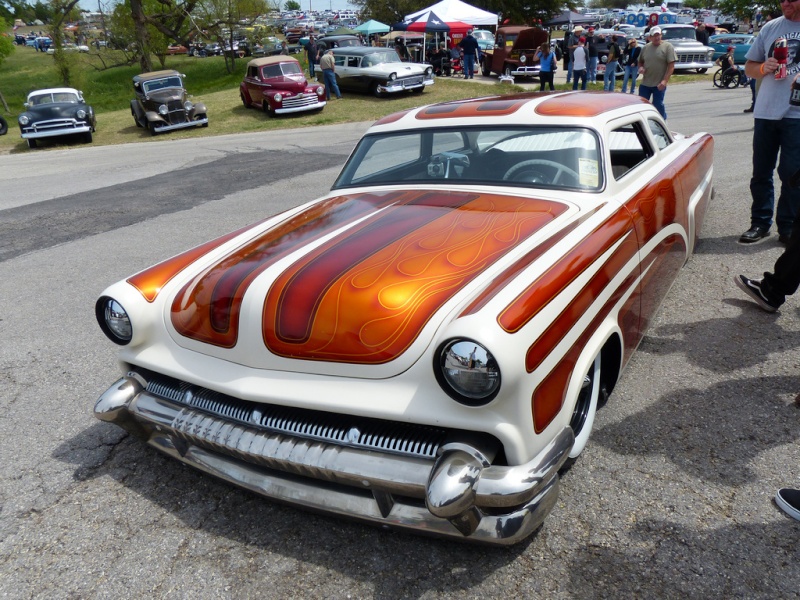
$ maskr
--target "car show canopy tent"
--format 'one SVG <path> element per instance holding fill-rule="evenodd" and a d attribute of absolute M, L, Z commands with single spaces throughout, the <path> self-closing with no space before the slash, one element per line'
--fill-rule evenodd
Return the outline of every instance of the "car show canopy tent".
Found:
<path fill-rule="evenodd" d="M 358 32 L 366 35 L 370 35 L 380 33 L 386 33 L 390 31 L 390 26 L 375 20 L 370 20 L 354 28 Z"/>
<path fill-rule="evenodd" d="M 496 26 L 498 22 L 498 18 L 497 14 L 486 11 L 466 3 L 461 0 L 442 0 L 437 3 L 411 14 L 405 16 L 405 21 L 411 21 L 428 12 L 432 11 L 442 19 L 447 22 L 461 22 L 475 26 L 479 25 L 492 26 Z"/>

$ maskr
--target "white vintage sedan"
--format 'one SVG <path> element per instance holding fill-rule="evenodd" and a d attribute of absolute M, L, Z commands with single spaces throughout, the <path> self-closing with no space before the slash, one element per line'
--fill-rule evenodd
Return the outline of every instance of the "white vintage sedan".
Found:
<path fill-rule="evenodd" d="M 674 280 L 694 249 L 712 191 L 713 138 L 702 132 L 689 137 L 673 133 L 649 103 L 632 95 L 584 92 L 490 97 L 427 106 L 382 118 L 361 139 L 328 195 L 178 255 L 105 289 L 95 305 L 100 328 L 118 346 L 122 377 L 96 401 L 95 416 L 122 427 L 177 460 L 275 500 L 389 527 L 485 543 L 512 544 L 536 531 L 556 502 L 561 468 L 580 454 L 590 437 L 596 410 L 605 402 Z"/>
<path fill-rule="evenodd" d="M 434 84 L 433 66 L 426 64 L 403 62 L 395 50 L 391 48 L 352 46 L 334 48 L 335 72 L 338 85 L 342 91 L 352 91 L 370 93 L 377 97 L 408 91 L 421 94 L 427 86 Z"/>

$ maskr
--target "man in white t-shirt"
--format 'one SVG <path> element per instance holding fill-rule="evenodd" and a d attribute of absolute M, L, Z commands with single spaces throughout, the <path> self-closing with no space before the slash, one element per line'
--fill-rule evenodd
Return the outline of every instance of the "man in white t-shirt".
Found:
<path fill-rule="evenodd" d="M 578 81 L 581 80 L 581 90 L 586 90 L 587 86 L 587 70 L 588 54 L 585 45 L 586 40 L 583 36 L 578 39 L 578 45 L 574 48 L 572 57 L 573 63 L 572 75 L 573 77 L 573 90 L 578 90 Z"/>

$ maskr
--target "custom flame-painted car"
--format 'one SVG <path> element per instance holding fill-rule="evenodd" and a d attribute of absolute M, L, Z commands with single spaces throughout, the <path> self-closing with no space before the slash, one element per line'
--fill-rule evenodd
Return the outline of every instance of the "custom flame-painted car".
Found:
<path fill-rule="evenodd" d="M 248 62 L 246 74 L 240 86 L 240 97 L 246 109 L 252 106 L 260 107 L 269 115 L 276 115 L 321 110 L 326 106 L 324 85 L 314 82 L 309 84 L 297 59 L 282 55 L 254 59 Z"/>
<path fill-rule="evenodd" d="M 580 454 L 589 438 L 597 407 L 605 401 L 681 268 L 694 249 L 712 191 L 713 140 L 708 134 L 674 135 L 649 103 L 632 95 L 582 92 L 516 95 L 451 102 L 409 110 L 381 119 L 362 137 L 328 195 L 188 251 L 108 287 L 95 304 L 100 328 L 118 345 L 123 377 L 97 400 L 97 418 L 116 423 L 176 459 L 270 498 L 385 526 L 488 543 L 512 544 L 535 532 L 555 503 L 562 465 Z"/>
<path fill-rule="evenodd" d="M 18 122 L 22 138 L 26 140 L 29 148 L 36 148 L 40 139 L 66 136 L 80 136 L 84 142 L 91 144 L 96 126 L 96 118 L 92 107 L 86 103 L 81 92 L 72 88 L 51 88 L 34 91 L 28 94 L 24 112 L 19 115 Z"/>
<path fill-rule="evenodd" d="M 195 126 L 208 127 L 207 109 L 204 103 L 192 103 L 183 85 L 185 75 L 173 70 L 161 70 L 133 76 L 135 97 L 131 102 L 131 113 L 137 127 L 147 128 L 152 135 Z"/>

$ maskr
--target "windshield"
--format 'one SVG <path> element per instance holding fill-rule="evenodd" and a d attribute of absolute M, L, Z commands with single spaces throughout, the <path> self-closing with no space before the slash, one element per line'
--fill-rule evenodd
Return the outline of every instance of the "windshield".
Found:
<path fill-rule="evenodd" d="M 473 35 L 477 40 L 484 41 L 494 41 L 494 36 L 491 32 L 485 31 L 473 31 Z"/>
<path fill-rule="evenodd" d="M 180 77 L 176 76 L 171 76 L 159 79 L 144 82 L 143 86 L 145 93 L 151 93 L 160 90 L 170 88 L 182 88 L 182 81 Z"/>
<path fill-rule="evenodd" d="M 299 64 L 296 62 L 286 62 L 274 64 L 264 66 L 262 72 L 262 78 L 268 78 L 302 74 Z"/>
<path fill-rule="evenodd" d="M 79 99 L 76 94 L 69 92 L 58 92 L 54 93 L 48 93 L 30 97 L 29 103 L 34 106 L 52 103 L 78 103 Z"/>
<path fill-rule="evenodd" d="M 463 129 L 444 128 L 369 135 L 362 139 L 332 188 L 380 185 L 451 185 L 455 184 L 500 185 L 540 188 L 559 188 L 592 191 L 600 189 L 603 179 L 598 139 L 593 131 L 584 128 L 522 127 L 488 127 Z"/>
<path fill-rule="evenodd" d="M 662 39 L 696 39 L 695 33 L 693 27 L 677 27 L 675 28 L 668 28 L 662 30 Z"/>
<path fill-rule="evenodd" d="M 363 67 L 375 66 L 380 64 L 389 63 L 397 63 L 402 62 L 395 50 L 385 50 L 368 54 L 363 57 L 362 62 Z"/>

